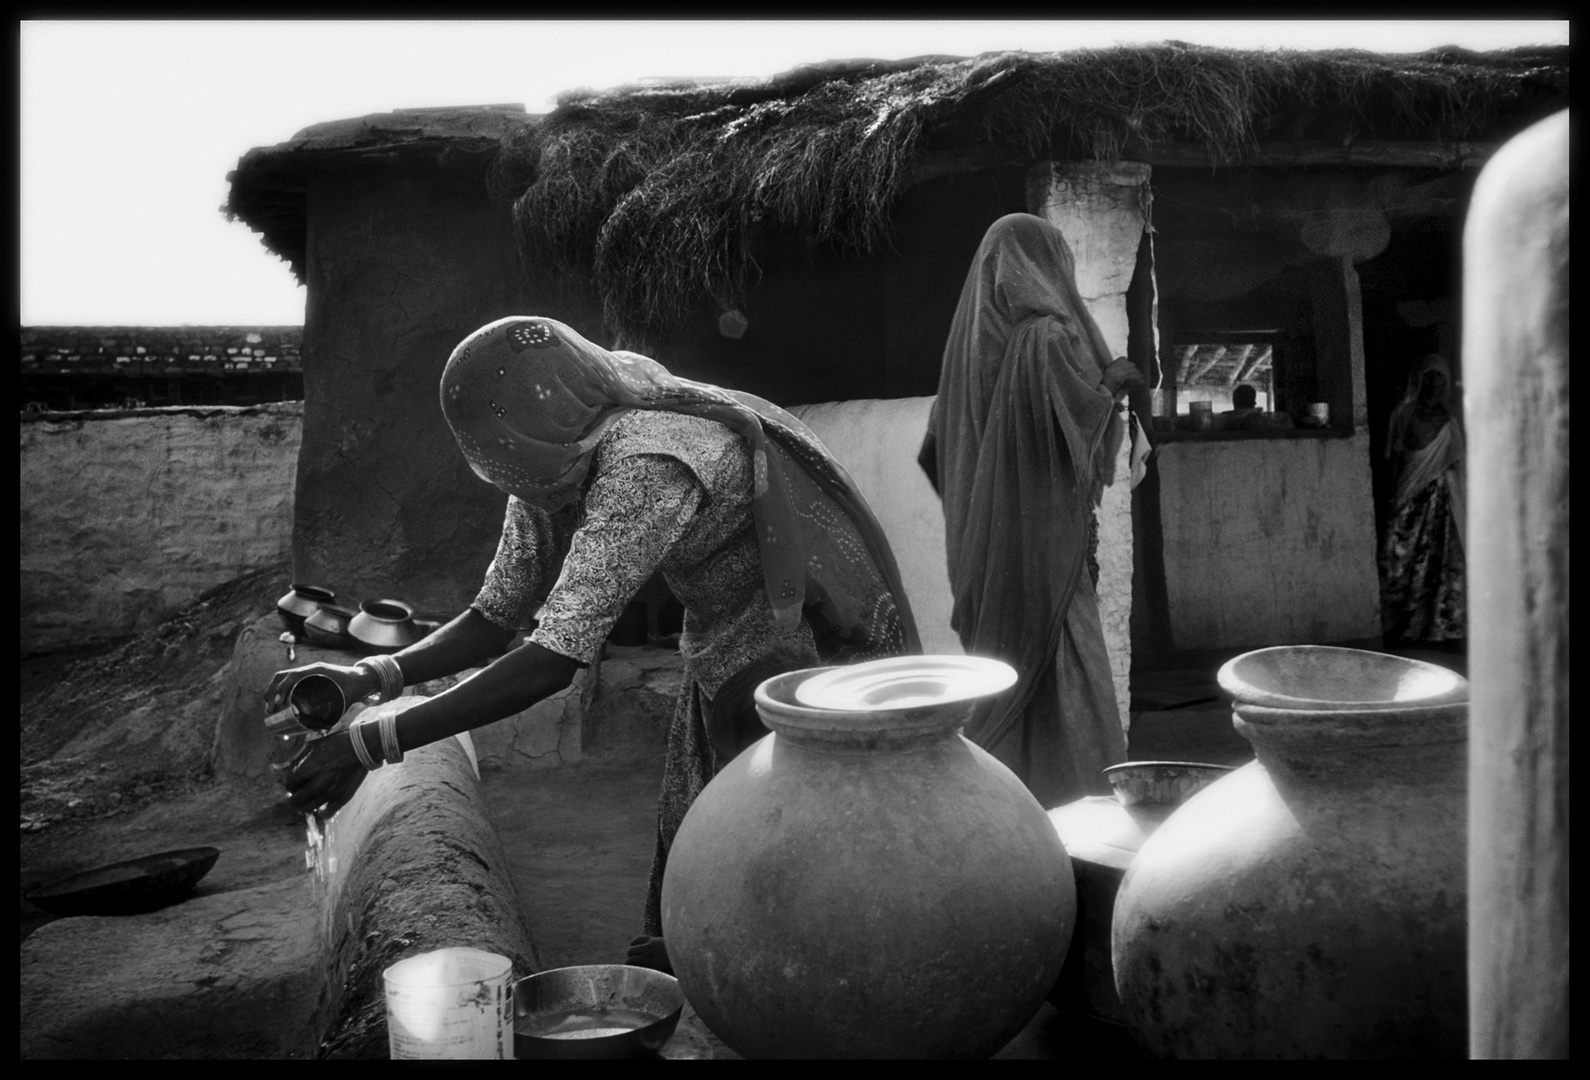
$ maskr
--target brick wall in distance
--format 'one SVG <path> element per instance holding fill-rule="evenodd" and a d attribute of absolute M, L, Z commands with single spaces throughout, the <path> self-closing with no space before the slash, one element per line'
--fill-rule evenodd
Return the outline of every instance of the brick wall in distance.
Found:
<path fill-rule="evenodd" d="M 34 326 L 21 329 L 20 388 L 24 407 L 72 410 L 84 408 L 161 406 L 185 404 L 247 405 L 302 398 L 301 326 L 65 327 Z"/>

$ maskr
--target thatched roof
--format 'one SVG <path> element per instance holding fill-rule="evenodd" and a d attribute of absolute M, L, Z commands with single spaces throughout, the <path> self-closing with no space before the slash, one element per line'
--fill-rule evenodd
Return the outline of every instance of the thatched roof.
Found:
<path fill-rule="evenodd" d="M 658 334 L 704 303 L 735 307 L 756 274 L 755 249 L 762 229 L 792 229 L 851 254 L 867 253 L 886 235 L 895 201 L 914 180 L 959 167 L 942 159 L 968 153 L 980 168 L 1053 156 L 1155 160 L 1155 154 L 1193 147 L 1203 164 L 1236 164 L 1275 144 L 1324 147 L 1328 153 L 1303 160 L 1352 162 L 1353 147 L 1376 141 L 1449 145 L 1468 140 L 1497 140 L 1568 104 L 1567 47 L 1517 49 L 1479 54 L 1451 48 L 1413 55 L 1229 50 L 1170 43 L 1049 54 L 999 53 L 969 58 L 931 57 L 899 62 L 853 61 L 810 66 L 765 80 L 651 82 L 606 93 L 572 92 L 542 122 L 512 135 L 492 170 L 493 190 L 511 202 L 530 264 L 587 279 L 599 291 L 610 328 L 640 338 Z"/>
<path fill-rule="evenodd" d="M 260 234 L 266 247 L 290 264 L 299 283 L 306 278 L 307 190 L 312 176 L 329 170 L 346 169 L 361 162 L 390 167 L 415 163 L 483 174 L 511 133 L 536 121 L 519 105 L 487 105 L 483 106 L 407 109 L 311 125 L 283 144 L 250 150 L 228 176 L 229 196 L 221 210 L 229 220 L 240 220 Z"/>

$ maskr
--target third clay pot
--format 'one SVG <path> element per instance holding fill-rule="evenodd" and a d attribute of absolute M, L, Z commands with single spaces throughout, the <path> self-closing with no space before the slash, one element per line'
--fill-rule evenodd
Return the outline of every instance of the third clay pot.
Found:
<path fill-rule="evenodd" d="M 1462 1058 L 1466 1053 L 1465 701 L 1394 705 L 1368 701 L 1340 708 L 1278 709 L 1237 701 L 1234 725 L 1254 746 L 1256 759 L 1193 796 L 1144 843 L 1122 882 L 1113 917 L 1112 950 L 1117 991 L 1145 1050 L 1154 1056 L 1181 1058 Z"/>

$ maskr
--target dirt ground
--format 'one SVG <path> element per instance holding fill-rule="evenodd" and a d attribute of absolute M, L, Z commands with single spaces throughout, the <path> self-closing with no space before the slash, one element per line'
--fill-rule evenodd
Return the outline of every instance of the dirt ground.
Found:
<path fill-rule="evenodd" d="M 482 790 L 509 864 L 510 875 L 542 962 L 547 968 L 623 961 L 629 940 L 641 933 L 645 896 L 655 848 L 657 796 L 661 786 L 662 760 L 632 759 L 616 761 L 586 761 L 553 769 L 504 770 L 482 774 Z"/>
<path fill-rule="evenodd" d="M 273 608 L 289 574 L 285 564 L 264 567 L 218 587 L 145 632 L 117 642 L 22 659 L 20 670 L 21 834 L 46 833 L 67 823 L 125 815 L 150 802 L 190 797 L 208 786 L 216 717 L 221 709 L 222 676 L 242 628 Z"/>

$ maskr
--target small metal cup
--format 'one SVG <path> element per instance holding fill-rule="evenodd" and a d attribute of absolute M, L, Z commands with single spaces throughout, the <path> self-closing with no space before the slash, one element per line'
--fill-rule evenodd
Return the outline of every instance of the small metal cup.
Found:
<path fill-rule="evenodd" d="M 288 693 L 287 707 L 265 717 L 265 725 L 270 734 L 285 737 L 309 733 L 322 733 L 334 727 L 346 710 L 347 704 L 342 690 L 334 680 L 325 675 L 309 674 L 300 679 Z"/>

